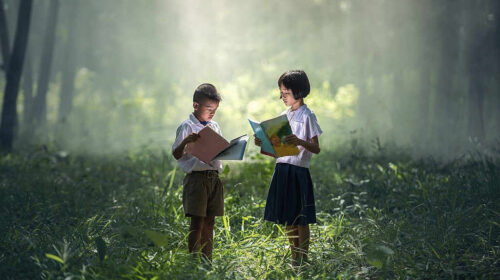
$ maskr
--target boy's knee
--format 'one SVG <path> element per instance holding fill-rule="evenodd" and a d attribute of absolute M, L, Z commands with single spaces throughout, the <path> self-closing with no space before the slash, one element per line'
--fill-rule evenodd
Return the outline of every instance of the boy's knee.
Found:
<path fill-rule="evenodd" d="M 207 226 L 209 228 L 213 228 L 215 223 L 215 217 L 211 216 L 207 217 L 206 216 L 204 220 L 205 226 Z"/>
<path fill-rule="evenodd" d="M 203 217 L 193 216 L 191 217 L 190 230 L 193 231 L 198 231 L 202 229 L 203 227 L 204 219 Z"/>

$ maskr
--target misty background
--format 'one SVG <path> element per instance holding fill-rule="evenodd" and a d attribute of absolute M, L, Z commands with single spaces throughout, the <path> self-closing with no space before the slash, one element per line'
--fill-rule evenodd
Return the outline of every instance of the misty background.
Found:
<path fill-rule="evenodd" d="M 247 118 L 262 120 L 275 116 L 286 109 L 279 98 L 278 78 L 285 70 L 302 69 L 310 76 L 311 93 L 304 101 L 316 114 L 324 133 L 320 138 L 322 149 L 330 149 L 354 145 L 372 151 L 396 147 L 417 156 L 456 157 L 470 148 L 498 147 L 500 131 L 500 36 L 499 32 L 500 0 L 430 1 L 391 0 L 341 1 L 326 0 L 294 1 L 257 0 L 253 1 L 91 0 L 1 0 L 0 29 L 2 45 L 2 124 L 0 135 L 3 148 L 22 148 L 33 145 L 47 145 L 63 151 L 98 154 L 145 148 L 170 150 L 177 126 L 192 112 L 192 97 L 195 87 L 204 82 L 214 83 L 223 97 L 215 118 L 227 140 L 245 133 L 252 134 Z M 23 51 L 22 31 L 27 31 L 25 51 Z M 258 149 L 249 145 L 250 153 Z"/>

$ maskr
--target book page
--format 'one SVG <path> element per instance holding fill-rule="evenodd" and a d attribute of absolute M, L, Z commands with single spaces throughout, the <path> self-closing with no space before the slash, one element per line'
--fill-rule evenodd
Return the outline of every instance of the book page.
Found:
<path fill-rule="evenodd" d="M 215 157 L 214 160 L 242 160 L 243 158 L 248 139 L 248 135 L 243 135 L 241 136 L 236 138 L 232 140 L 231 141 L 229 146 Z"/>
<path fill-rule="evenodd" d="M 276 154 L 278 158 L 279 157 L 299 154 L 299 150 L 297 146 L 291 144 L 285 143 L 286 136 L 291 135 L 292 131 L 287 117 L 286 115 L 280 115 L 278 117 L 261 122 L 261 126 L 264 131 L 269 139 Z"/>

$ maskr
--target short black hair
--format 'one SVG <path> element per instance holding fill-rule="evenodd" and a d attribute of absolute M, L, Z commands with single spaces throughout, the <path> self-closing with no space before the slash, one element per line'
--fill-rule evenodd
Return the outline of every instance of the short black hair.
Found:
<path fill-rule="evenodd" d="M 193 102 L 201 103 L 207 99 L 215 101 L 220 102 L 222 99 L 215 86 L 209 83 L 203 83 L 196 88 L 193 97 Z"/>
<path fill-rule="evenodd" d="M 291 70 L 283 73 L 280 77 L 278 81 L 278 86 L 282 85 L 287 88 L 291 90 L 295 99 L 305 98 L 310 92 L 310 84 L 308 78 L 306 74 L 303 70 Z M 281 93 L 280 96 L 281 99 Z"/>

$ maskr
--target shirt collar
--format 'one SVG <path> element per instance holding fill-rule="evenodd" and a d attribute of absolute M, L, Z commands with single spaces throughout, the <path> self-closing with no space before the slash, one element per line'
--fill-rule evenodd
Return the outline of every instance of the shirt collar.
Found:
<path fill-rule="evenodd" d="M 197 124 L 204 126 L 195 116 L 193 113 L 191 113 L 189 119 L 190 117 L 190 119 L 193 123 L 199 125 Z M 207 124 L 208 125 L 212 123 L 211 121 L 208 121 Z"/>
<path fill-rule="evenodd" d="M 308 105 L 304 104 L 302 105 L 294 111 L 292 111 L 291 108 L 289 108 L 287 113 L 289 114 L 293 114 L 298 116 L 302 114 L 302 112 L 308 107 L 306 106 Z M 296 112 L 294 113 L 292 112 Z"/>

